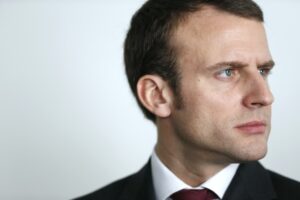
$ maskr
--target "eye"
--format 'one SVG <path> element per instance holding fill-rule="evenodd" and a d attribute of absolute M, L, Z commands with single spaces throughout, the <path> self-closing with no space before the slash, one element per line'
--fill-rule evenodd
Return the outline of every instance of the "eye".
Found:
<path fill-rule="evenodd" d="M 216 76 L 218 77 L 216 78 L 226 79 L 231 78 L 234 74 L 235 70 L 230 68 L 226 69 L 225 69 L 218 72 Z"/>
<path fill-rule="evenodd" d="M 262 68 L 258 69 L 259 73 L 264 77 L 266 77 L 271 74 L 271 69 L 269 68 Z"/>

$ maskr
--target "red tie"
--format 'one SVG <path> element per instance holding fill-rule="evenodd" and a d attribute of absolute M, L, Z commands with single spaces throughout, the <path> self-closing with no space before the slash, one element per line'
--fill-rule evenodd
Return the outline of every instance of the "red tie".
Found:
<path fill-rule="evenodd" d="M 177 192 L 176 192 L 170 196 L 172 200 L 213 200 L 218 198 L 213 192 L 207 189 L 198 190 L 192 189 L 184 189 Z"/>

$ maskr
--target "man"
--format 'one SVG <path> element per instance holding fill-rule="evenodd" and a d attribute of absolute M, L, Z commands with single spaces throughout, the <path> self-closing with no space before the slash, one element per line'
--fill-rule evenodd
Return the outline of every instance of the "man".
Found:
<path fill-rule="evenodd" d="M 123 200 L 170 200 L 218 199 L 227 200 L 300 200 L 300 183 L 284 177 L 263 168 L 257 161 L 265 156 L 271 123 L 271 108 L 273 97 L 268 85 L 268 76 L 274 65 L 268 46 L 263 23 L 263 13 L 257 5 L 250 0 L 148 0 L 134 16 L 125 43 L 125 61 L 127 76 L 132 90 L 146 117 L 156 123 L 158 135 L 157 144 L 149 162 L 140 172 L 118 181 L 80 199 Z"/>

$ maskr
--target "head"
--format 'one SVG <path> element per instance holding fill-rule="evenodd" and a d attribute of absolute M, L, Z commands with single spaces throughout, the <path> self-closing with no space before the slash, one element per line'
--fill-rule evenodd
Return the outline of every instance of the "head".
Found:
<path fill-rule="evenodd" d="M 268 47 L 263 24 L 263 14 L 259 7 L 250 0 L 148 0 L 134 16 L 125 43 L 125 61 L 127 76 L 132 90 L 146 117 L 162 126 L 164 130 L 159 135 L 159 144 L 168 148 L 179 149 L 190 152 L 202 152 L 209 159 L 221 160 L 225 162 L 236 162 L 259 159 L 265 155 L 267 148 L 266 144 L 270 128 L 271 105 L 274 100 L 267 84 L 267 77 L 273 63 Z"/>
<path fill-rule="evenodd" d="M 155 122 L 157 116 L 143 105 L 138 97 L 137 90 L 137 83 L 140 78 L 148 74 L 155 74 L 167 81 L 177 99 L 177 107 L 181 105 L 180 97 L 180 92 L 178 87 L 180 83 L 180 73 L 179 68 L 177 65 L 177 49 L 173 46 L 171 38 L 179 24 L 190 14 L 196 12 L 205 6 L 210 5 L 221 11 L 227 12 L 233 15 L 240 16 L 245 18 L 263 22 L 263 14 L 259 7 L 253 2 L 250 0 L 237 0 L 233 1 L 229 0 L 149 0 L 136 12 L 132 19 L 130 27 L 124 45 L 124 58 L 127 76 L 130 87 L 136 99 L 146 118 L 154 122 Z"/>

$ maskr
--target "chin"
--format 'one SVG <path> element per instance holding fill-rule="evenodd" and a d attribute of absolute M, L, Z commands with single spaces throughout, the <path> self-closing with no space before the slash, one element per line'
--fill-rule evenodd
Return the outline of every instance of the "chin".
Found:
<path fill-rule="evenodd" d="M 242 161 L 255 161 L 259 160 L 263 158 L 267 155 L 268 147 L 268 138 L 265 133 L 264 135 L 261 135 L 254 137 L 249 141 L 242 143 L 240 143 L 244 145 L 239 145 L 239 150 L 237 154 L 236 154 L 238 158 Z"/>
<path fill-rule="evenodd" d="M 237 149 L 233 155 L 232 153 L 232 159 L 236 162 L 242 163 L 243 162 L 257 161 L 265 157 L 267 153 L 268 148 L 266 143 L 260 143 L 262 144 L 249 145 L 244 146 L 238 150 Z"/>
<path fill-rule="evenodd" d="M 242 156 L 241 154 L 240 157 L 242 162 L 257 161 L 265 157 L 267 153 L 267 147 L 265 146 L 266 147 L 262 147 L 257 149 L 253 149 L 249 151 L 245 152 L 244 151 Z"/>

